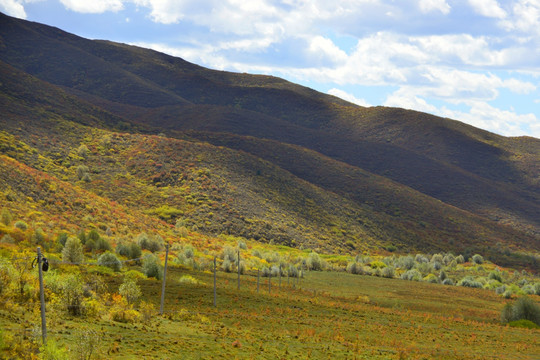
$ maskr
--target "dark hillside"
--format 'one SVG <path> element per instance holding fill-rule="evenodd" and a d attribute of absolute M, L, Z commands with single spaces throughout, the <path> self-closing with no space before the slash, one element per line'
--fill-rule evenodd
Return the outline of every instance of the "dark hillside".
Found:
<path fill-rule="evenodd" d="M 155 51 L 106 41 L 91 41 L 42 25 L 0 15 L 0 93 L 2 153 L 24 165 L 136 210 L 172 223 L 179 217 L 196 230 L 213 234 L 228 233 L 255 239 L 324 248 L 363 249 L 395 245 L 401 250 L 454 250 L 490 248 L 495 242 L 538 251 L 540 235 L 540 140 L 531 138 L 505 138 L 456 121 L 401 109 L 360 107 L 275 77 L 213 71 Z M 79 182 L 75 169 L 84 163 L 75 150 L 85 144 L 91 153 L 86 160 L 93 181 Z M 164 209 L 172 209 L 173 216 L 163 216 Z"/>

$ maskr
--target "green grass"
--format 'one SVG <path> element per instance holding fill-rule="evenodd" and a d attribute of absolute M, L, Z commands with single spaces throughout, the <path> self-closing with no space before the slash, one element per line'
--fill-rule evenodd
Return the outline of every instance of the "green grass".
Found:
<path fill-rule="evenodd" d="M 100 358 L 115 359 L 149 358 L 172 359 L 238 358 L 285 359 L 327 358 L 342 359 L 483 359 L 487 358 L 510 359 L 534 359 L 540 350 L 537 340 L 538 330 L 504 326 L 499 323 L 499 316 L 504 300 L 488 291 L 329 272 L 309 272 L 296 288 L 287 285 L 287 279 L 282 277 L 282 287 L 278 288 L 278 279 L 272 278 L 271 294 L 268 290 L 267 279 L 261 279 L 260 292 L 256 292 L 256 276 L 242 275 L 240 292 L 236 288 L 236 274 L 218 273 L 217 309 L 213 307 L 212 274 L 171 267 L 168 272 L 166 299 L 163 316 L 155 315 L 149 323 L 118 323 L 104 318 L 98 319 L 72 318 L 52 307 L 48 323 L 49 337 L 53 338 L 62 346 L 72 347 L 77 329 L 90 328 L 101 334 Z M 159 308 L 161 281 L 141 280 L 144 299 Z M 6 309 L 0 312 L 0 323 L 3 328 L 23 326 Z M 122 281 L 121 277 L 108 277 L 109 290 L 113 292 Z M 178 282 L 183 275 L 189 275 L 198 280 L 198 284 Z M 36 303 L 33 316 L 27 315 L 26 326 L 39 318 Z"/>

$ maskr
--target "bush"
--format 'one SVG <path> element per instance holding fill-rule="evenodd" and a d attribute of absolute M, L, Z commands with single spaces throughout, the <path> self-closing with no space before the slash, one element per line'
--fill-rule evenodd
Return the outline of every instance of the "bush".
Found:
<path fill-rule="evenodd" d="M 23 221 L 20 220 L 15 222 L 14 227 L 19 229 L 23 231 L 26 231 L 28 229 L 28 225 Z"/>
<path fill-rule="evenodd" d="M 162 249 L 163 247 L 163 239 L 158 235 L 154 237 L 149 237 L 146 233 L 142 233 L 138 235 L 137 239 L 137 243 L 142 250 L 147 250 L 151 252 L 156 252 Z"/>
<path fill-rule="evenodd" d="M 118 255 L 126 257 L 129 257 L 130 252 L 129 249 L 128 245 L 124 244 L 126 243 L 120 242 L 122 243 L 118 243 L 115 250 Z"/>
<path fill-rule="evenodd" d="M 72 274 L 67 276 L 62 285 L 62 300 L 69 314 L 76 316 L 82 315 L 84 312 L 83 305 L 84 293 L 83 282 L 79 274 Z"/>
<path fill-rule="evenodd" d="M 503 283 L 503 280 L 502 275 L 500 271 L 494 270 L 489 273 L 488 278 L 489 279 L 497 280 L 498 282 Z"/>
<path fill-rule="evenodd" d="M 1 223 L 2 223 L 7 226 L 9 226 L 11 223 L 13 219 L 13 217 L 11 213 L 7 208 L 3 208 L 0 216 L 1 218 Z"/>
<path fill-rule="evenodd" d="M 238 248 L 241 249 L 246 250 L 248 249 L 246 243 L 243 241 L 239 241 L 238 244 Z"/>
<path fill-rule="evenodd" d="M 307 262 L 308 269 L 312 270 L 316 270 L 318 271 L 322 270 L 323 265 L 320 256 L 315 252 L 311 252 L 308 257 Z"/>
<path fill-rule="evenodd" d="M 346 271 L 352 274 L 362 274 L 362 265 L 354 261 L 348 264 L 346 268 Z"/>
<path fill-rule="evenodd" d="M 83 248 L 81 243 L 79 239 L 74 237 L 70 237 L 66 242 L 64 247 L 62 251 L 62 258 L 64 262 L 68 263 L 81 264 L 84 260 Z"/>
<path fill-rule="evenodd" d="M 223 260 L 221 267 L 223 271 L 228 272 L 228 273 L 232 272 L 233 266 L 231 261 L 227 258 L 228 259 Z"/>
<path fill-rule="evenodd" d="M 163 270 L 158 257 L 152 254 L 145 254 L 142 260 L 142 270 L 144 274 L 148 277 L 153 277 L 157 279 L 161 279 L 163 274 Z"/>
<path fill-rule="evenodd" d="M 452 279 L 448 278 L 447 278 L 443 280 L 442 283 L 444 285 L 452 286 L 454 285 L 454 281 Z"/>
<path fill-rule="evenodd" d="M 472 262 L 476 264 L 482 264 L 484 263 L 484 259 L 481 255 L 477 254 L 475 254 L 472 258 Z"/>
<path fill-rule="evenodd" d="M 111 269 L 116 272 L 121 270 L 122 264 L 115 254 L 110 252 L 107 252 L 99 256 L 97 264 L 101 266 L 105 266 L 111 268 Z"/>
<path fill-rule="evenodd" d="M 402 269 L 409 270 L 410 270 L 414 267 L 415 263 L 414 258 L 410 255 L 406 256 L 403 256 L 399 258 L 397 262 L 397 266 Z"/>
<path fill-rule="evenodd" d="M 384 268 L 383 268 L 381 272 L 382 277 L 389 278 L 394 278 L 395 276 L 395 271 L 393 266 L 388 266 Z"/>
<path fill-rule="evenodd" d="M 422 279 L 426 282 L 431 283 L 438 283 L 439 281 L 437 276 L 431 273 Z"/>
<path fill-rule="evenodd" d="M 412 281 L 421 281 L 422 277 L 421 273 L 417 270 L 416 269 L 412 269 L 405 272 L 401 275 L 401 279 Z"/>
<path fill-rule="evenodd" d="M 137 284 L 137 280 L 134 276 L 126 275 L 123 282 L 119 288 L 119 294 L 123 296 L 126 300 L 129 305 L 133 304 L 139 299 L 142 294 L 140 288 Z"/>
<path fill-rule="evenodd" d="M 456 257 L 455 260 L 457 264 L 462 264 L 466 261 L 465 260 L 463 255 L 460 255 Z"/>
<path fill-rule="evenodd" d="M 459 286 L 475 288 L 481 288 L 483 287 L 481 283 L 477 281 L 472 277 L 471 276 L 467 276 L 465 277 L 456 284 Z"/>
<path fill-rule="evenodd" d="M 507 323 L 520 320 L 529 320 L 535 324 L 540 326 L 540 306 L 531 299 L 527 297 L 522 297 L 512 304 L 510 303 L 506 304 L 502 311 L 501 316 L 501 320 L 503 323 Z"/>

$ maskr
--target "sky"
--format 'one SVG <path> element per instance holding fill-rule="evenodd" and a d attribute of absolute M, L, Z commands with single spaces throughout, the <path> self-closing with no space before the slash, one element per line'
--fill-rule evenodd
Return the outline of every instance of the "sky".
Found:
<path fill-rule="evenodd" d="M 505 136 L 532 136 L 540 139 L 540 0 L 219 0 L 0 0 L 0 11 L 9 15 L 50 25 L 89 39 L 105 39 L 154 49 L 212 69 L 278 76 L 364 106 L 390 106 L 416 110 L 454 119 Z"/>

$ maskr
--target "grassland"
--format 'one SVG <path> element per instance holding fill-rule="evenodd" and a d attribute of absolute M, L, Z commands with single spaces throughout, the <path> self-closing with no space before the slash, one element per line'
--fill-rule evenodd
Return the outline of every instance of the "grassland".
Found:
<path fill-rule="evenodd" d="M 356 359 L 535 359 L 540 353 L 538 341 L 539 330 L 508 327 L 500 323 L 500 312 L 506 300 L 489 291 L 348 274 L 343 272 L 308 272 L 297 286 L 283 278 L 281 288 L 274 277 L 270 293 L 267 284 L 268 279 L 261 279 L 259 293 L 255 273 L 241 276 L 241 291 L 237 290 L 237 275 L 218 272 L 217 307 L 213 306 L 213 275 L 209 272 L 194 271 L 181 267 L 169 267 L 163 317 L 154 311 L 151 320 L 121 323 L 102 316 L 90 318 L 69 316 L 52 303 L 48 310 L 48 338 L 62 348 L 74 349 L 82 334 L 98 334 L 100 339 L 96 347 L 96 358 L 119 359 L 196 359 L 219 358 L 242 359 Z M 0 321 L 5 341 L 7 329 L 11 329 L 12 338 L 33 339 L 31 329 L 39 325 L 39 303 L 17 307 L 15 311 L 3 308 L 0 312 Z M 161 281 L 143 278 L 139 282 L 144 300 L 159 308 Z M 104 275 L 109 291 L 114 293 L 122 281 L 123 275 Z M 178 280 L 186 274 L 198 281 L 184 283 Z"/>

